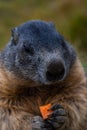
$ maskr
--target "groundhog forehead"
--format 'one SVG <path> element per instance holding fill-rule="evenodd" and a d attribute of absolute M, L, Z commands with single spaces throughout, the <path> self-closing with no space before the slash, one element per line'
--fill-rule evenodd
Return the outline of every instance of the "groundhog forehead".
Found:
<path fill-rule="evenodd" d="M 21 26 L 16 27 L 19 39 L 20 40 L 21 40 L 20 43 L 21 43 L 21 41 L 24 42 L 26 41 L 26 42 L 31 44 L 35 46 L 37 49 L 37 47 L 39 48 L 43 47 L 48 49 L 52 49 L 59 46 L 57 45 L 62 43 L 60 42 L 63 42 L 64 39 L 62 35 L 57 32 L 55 28 L 53 23 L 52 22 L 48 22 L 37 20 L 31 20 L 33 21 L 29 21 L 25 23 L 20 25 Z"/>

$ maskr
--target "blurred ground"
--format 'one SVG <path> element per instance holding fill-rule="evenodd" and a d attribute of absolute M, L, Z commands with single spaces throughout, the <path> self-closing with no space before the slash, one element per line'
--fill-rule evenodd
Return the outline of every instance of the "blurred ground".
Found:
<path fill-rule="evenodd" d="M 62 33 L 67 40 L 75 47 L 82 61 L 82 63 L 86 71 L 87 71 L 87 0 L 14 0 L 0 0 L 0 48 L 2 49 L 9 40 L 10 36 L 10 29 L 28 20 L 35 19 L 39 19 L 49 21 L 53 21 L 56 25 L 56 27 L 60 33 Z"/>

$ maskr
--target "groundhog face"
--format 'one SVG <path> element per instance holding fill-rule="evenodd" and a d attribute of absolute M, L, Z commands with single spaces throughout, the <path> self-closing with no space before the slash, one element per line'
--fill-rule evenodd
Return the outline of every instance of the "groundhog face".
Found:
<path fill-rule="evenodd" d="M 58 82 L 65 79 L 68 74 L 70 69 L 75 61 L 76 55 L 71 45 L 68 44 L 60 34 L 56 31 L 54 26 L 53 24 L 49 22 L 45 22 L 36 20 L 37 21 L 30 21 L 19 26 L 13 29 L 12 30 L 12 35 L 11 40 L 7 47 L 9 50 L 9 54 L 6 55 L 9 56 L 9 61 L 13 61 L 9 65 L 7 60 L 6 64 L 9 70 L 17 76 L 22 78 L 26 80 L 32 80 L 32 82 L 37 82 L 41 84 L 50 84 L 54 82 Z M 15 70 L 14 68 L 15 66 Z"/>

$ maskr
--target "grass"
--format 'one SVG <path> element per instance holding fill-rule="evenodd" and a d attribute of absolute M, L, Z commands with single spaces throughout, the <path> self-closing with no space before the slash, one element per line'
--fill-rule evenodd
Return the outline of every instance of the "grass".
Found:
<path fill-rule="evenodd" d="M 87 73 L 87 64 L 84 64 L 83 66 L 86 73 Z"/>

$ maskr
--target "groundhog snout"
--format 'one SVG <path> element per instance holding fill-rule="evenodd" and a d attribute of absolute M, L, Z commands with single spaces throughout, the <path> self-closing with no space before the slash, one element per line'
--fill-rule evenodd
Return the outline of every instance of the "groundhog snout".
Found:
<path fill-rule="evenodd" d="M 55 81 L 62 80 L 65 74 L 65 70 L 64 63 L 63 62 L 59 60 L 60 61 L 53 61 L 49 64 L 47 68 L 46 77 L 48 81 Z"/>

